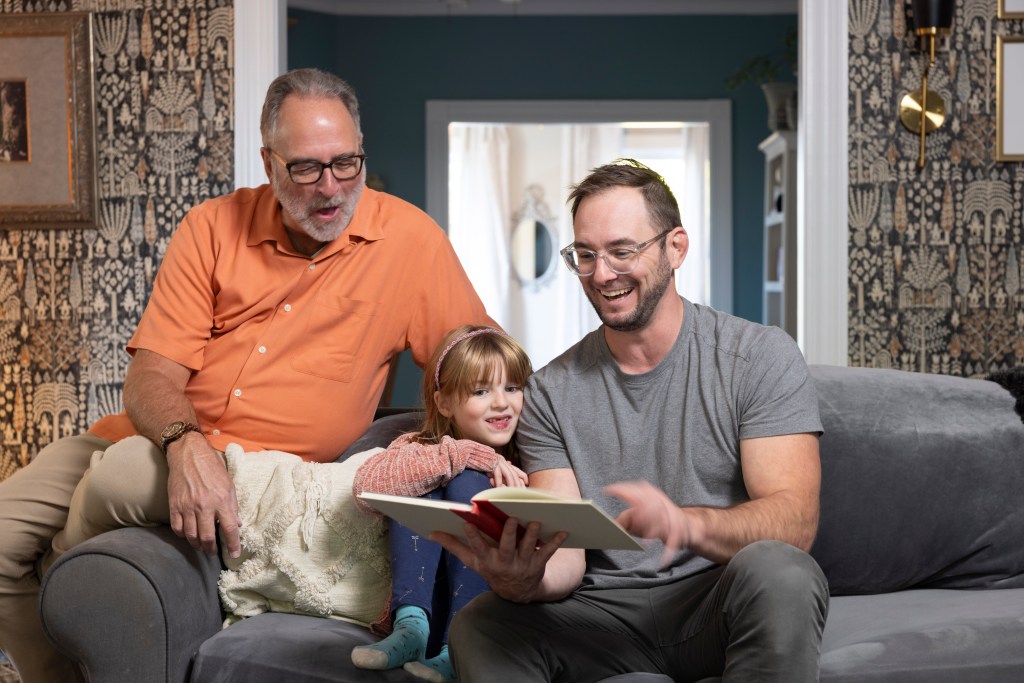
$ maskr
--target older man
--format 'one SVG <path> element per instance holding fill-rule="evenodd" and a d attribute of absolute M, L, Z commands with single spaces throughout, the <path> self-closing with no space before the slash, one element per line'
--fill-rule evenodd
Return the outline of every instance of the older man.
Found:
<path fill-rule="evenodd" d="M 373 418 L 393 355 L 411 347 L 414 360 L 422 366 L 446 331 L 465 323 L 492 324 L 444 234 L 424 213 L 397 198 L 365 188 L 365 157 L 356 95 L 344 81 L 317 70 L 296 70 L 276 79 L 268 90 L 261 121 L 263 161 L 270 184 L 210 200 L 190 211 L 171 240 L 148 306 L 127 350 L 133 355 L 124 386 L 125 414 L 104 418 L 86 434 L 53 442 L 28 466 L 0 484 L 0 648 L 9 655 L 25 682 L 74 680 L 79 675 L 70 661 L 56 653 L 44 638 L 37 613 L 39 578 L 56 556 L 86 538 L 119 525 L 167 523 L 194 546 L 215 554 L 218 525 L 231 555 L 239 554 L 239 523 L 234 488 L 220 453 L 230 441 L 252 450 L 272 449 L 293 452 L 310 461 L 331 461 L 361 434 Z"/>

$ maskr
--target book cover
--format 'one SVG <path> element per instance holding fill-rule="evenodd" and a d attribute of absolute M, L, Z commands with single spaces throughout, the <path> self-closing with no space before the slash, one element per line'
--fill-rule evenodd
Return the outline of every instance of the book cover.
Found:
<path fill-rule="evenodd" d="M 615 522 L 613 518 L 589 500 L 568 499 L 540 490 L 525 488 L 501 487 L 481 491 L 470 504 L 372 493 L 359 494 L 362 500 L 382 513 L 426 537 L 434 531 L 443 531 L 465 541 L 464 524 L 467 520 L 475 525 L 484 533 L 497 541 L 507 517 L 515 517 L 520 523 L 520 536 L 526 524 L 533 521 L 541 522 L 539 541 L 546 542 L 561 530 L 570 533 L 562 547 L 573 548 L 644 550 L 639 542 Z"/>

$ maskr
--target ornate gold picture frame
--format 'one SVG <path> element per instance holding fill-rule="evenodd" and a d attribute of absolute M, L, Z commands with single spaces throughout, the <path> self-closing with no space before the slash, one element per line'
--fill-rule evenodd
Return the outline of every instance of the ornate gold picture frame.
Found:
<path fill-rule="evenodd" d="M 997 56 L 997 134 L 996 161 L 1024 161 L 1024 101 L 1024 36 L 997 36 L 996 52 Z"/>
<path fill-rule="evenodd" d="M 1024 18 L 1024 0 L 998 0 L 998 18 L 1003 19 L 1015 19 Z"/>
<path fill-rule="evenodd" d="M 88 228 L 96 225 L 97 202 L 91 14 L 78 12 L 6 14 L 0 24 L 0 229 Z"/>

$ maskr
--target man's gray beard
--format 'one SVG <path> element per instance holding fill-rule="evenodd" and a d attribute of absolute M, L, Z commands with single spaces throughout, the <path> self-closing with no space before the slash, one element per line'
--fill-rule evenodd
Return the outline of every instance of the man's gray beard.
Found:
<path fill-rule="evenodd" d="M 653 288 L 642 294 L 638 303 L 631 315 L 624 319 L 618 321 L 606 319 L 599 304 L 600 300 L 594 297 L 604 298 L 599 292 L 586 291 L 587 297 L 604 325 L 609 328 L 617 331 L 626 332 L 636 331 L 644 328 L 648 325 L 665 291 L 674 280 L 673 273 L 663 252 L 656 273 L 657 278 L 654 282 Z"/>
<path fill-rule="evenodd" d="M 293 218 L 302 231 L 314 240 L 324 243 L 331 242 L 342 234 L 352 219 L 365 185 L 365 174 L 357 185 L 348 193 L 342 192 L 337 196 L 330 199 L 320 198 L 308 203 L 289 194 L 287 187 L 283 185 L 284 181 L 274 177 L 271 182 L 272 188 L 284 211 Z M 340 214 L 330 223 L 324 225 L 310 216 L 319 209 L 337 205 L 340 198 Z"/>

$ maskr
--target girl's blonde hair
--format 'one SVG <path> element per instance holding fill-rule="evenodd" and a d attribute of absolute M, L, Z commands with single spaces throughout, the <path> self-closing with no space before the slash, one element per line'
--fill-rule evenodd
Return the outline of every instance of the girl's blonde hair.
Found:
<path fill-rule="evenodd" d="M 440 342 L 424 372 L 422 395 L 426 416 L 417 439 L 422 443 L 439 443 L 443 437 L 462 438 L 455 423 L 441 413 L 434 399 L 434 391 L 439 391 L 444 398 L 461 403 L 467 399 L 481 382 L 489 382 L 492 375 L 505 369 L 507 383 L 523 387 L 532 372 L 532 365 L 526 352 L 515 340 L 496 328 L 466 325 L 453 330 Z M 517 454 L 513 439 L 504 449 L 503 455 L 515 463 Z"/>

